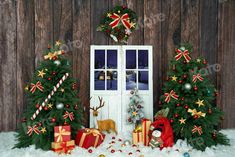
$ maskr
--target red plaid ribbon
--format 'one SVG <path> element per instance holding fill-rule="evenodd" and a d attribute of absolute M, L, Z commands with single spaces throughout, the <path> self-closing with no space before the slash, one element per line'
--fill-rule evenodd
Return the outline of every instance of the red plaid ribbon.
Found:
<path fill-rule="evenodd" d="M 192 130 L 192 133 L 198 132 L 199 136 L 200 135 L 204 132 L 202 132 L 202 127 L 201 126 L 197 126 L 195 124 Z"/>
<path fill-rule="evenodd" d="M 73 121 L 74 120 L 74 116 L 73 112 L 70 112 L 70 114 L 67 110 L 63 116 L 64 119 L 67 119 L 69 116 L 70 121 Z"/>
<path fill-rule="evenodd" d="M 41 130 L 39 130 L 37 125 L 32 126 L 34 127 L 28 126 L 28 133 L 27 131 L 28 136 L 31 136 L 33 132 L 34 132 L 39 135 L 40 131 Z"/>
<path fill-rule="evenodd" d="M 113 20 L 109 25 L 113 28 L 117 27 L 120 21 L 121 21 L 124 26 L 128 29 L 130 29 L 131 26 L 129 22 L 128 23 L 129 15 L 126 13 L 121 16 L 117 15 L 119 14 L 114 13 L 109 17 L 113 19 Z"/>
<path fill-rule="evenodd" d="M 179 97 L 180 96 L 176 95 L 176 94 L 173 89 L 172 91 L 171 89 L 170 93 L 166 93 L 164 94 L 166 98 L 165 97 L 165 102 L 169 103 L 171 98 L 171 97 L 177 100 Z"/>
<path fill-rule="evenodd" d="M 203 81 L 203 79 L 201 75 L 202 74 L 196 74 L 198 75 L 193 75 L 193 80 L 191 80 L 195 83 L 197 80 L 198 78 L 199 81 Z"/>
<path fill-rule="evenodd" d="M 42 86 L 41 82 L 38 81 L 36 84 L 31 83 L 31 87 L 30 92 L 34 93 L 36 90 L 36 89 L 40 89 L 38 90 L 43 91 L 44 87 Z"/>
<path fill-rule="evenodd" d="M 179 49 L 176 50 L 177 54 L 175 57 L 176 61 L 177 61 L 183 56 L 188 63 L 191 59 L 189 55 L 189 51 L 187 50 L 182 51 Z"/>

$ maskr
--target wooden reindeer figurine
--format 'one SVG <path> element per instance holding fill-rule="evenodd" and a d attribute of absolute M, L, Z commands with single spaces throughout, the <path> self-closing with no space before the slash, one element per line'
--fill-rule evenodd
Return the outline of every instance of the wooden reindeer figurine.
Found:
<path fill-rule="evenodd" d="M 115 121 L 114 121 L 111 119 L 99 120 L 97 119 L 99 111 L 98 113 L 98 109 L 102 108 L 104 105 L 103 98 L 102 98 L 98 96 L 99 100 L 100 103 L 98 107 L 90 107 L 90 109 L 91 109 L 93 113 L 92 113 L 93 115 L 95 128 L 98 128 L 98 130 L 102 131 L 100 132 L 104 131 L 108 131 L 106 132 L 110 133 L 110 129 L 111 130 L 117 134 Z"/>

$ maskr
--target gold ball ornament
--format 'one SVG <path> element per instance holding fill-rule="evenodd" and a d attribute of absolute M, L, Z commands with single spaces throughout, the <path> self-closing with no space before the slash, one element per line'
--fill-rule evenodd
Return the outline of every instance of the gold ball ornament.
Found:
<path fill-rule="evenodd" d="M 100 154 L 99 157 L 105 157 L 105 155 L 104 154 Z"/>
<path fill-rule="evenodd" d="M 144 155 L 140 155 L 139 157 L 144 157 Z"/>

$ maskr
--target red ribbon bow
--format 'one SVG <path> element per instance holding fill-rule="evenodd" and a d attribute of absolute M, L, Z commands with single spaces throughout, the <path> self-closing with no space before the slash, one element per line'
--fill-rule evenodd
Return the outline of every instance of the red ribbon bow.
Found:
<path fill-rule="evenodd" d="M 189 51 L 188 50 L 184 50 L 183 52 L 179 49 L 176 50 L 177 54 L 175 57 L 176 61 L 177 61 L 183 56 L 188 63 L 191 59 L 189 55 Z"/>
<path fill-rule="evenodd" d="M 30 92 L 34 93 L 36 90 L 36 89 L 40 89 L 38 90 L 43 91 L 44 87 L 42 86 L 41 82 L 38 81 L 36 84 L 31 83 L 31 87 Z"/>
<path fill-rule="evenodd" d="M 67 154 L 69 149 L 67 146 L 67 143 L 66 142 L 62 142 L 61 145 L 62 148 L 64 153 Z"/>
<path fill-rule="evenodd" d="M 203 81 L 203 77 L 202 79 L 201 74 L 196 74 L 198 75 L 193 75 L 193 80 L 191 80 L 195 83 L 197 80 L 198 78 L 199 81 Z"/>
<path fill-rule="evenodd" d="M 170 93 L 165 93 L 164 95 L 166 96 L 165 101 L 165 102 L 169 103 L 171 98 L 171 97 L 177 100 L 179 96 L 177 95 L 176 94 L 173 89 L 172 91 L 171 89 Z"/>
<path fill-rule="evenodd" d="M 69 116 L 70 121 L 73 121 L 74 120 L 74 116 L 73 112 L 70 112 L 70 114 L 67 110 L 63 116 L 64 119 L 67 119 Z"/>
<path fill-rule="evenodd" d="M 39 135 L 40 131 L 41 130 L 39 130 L 37 125 L 32 126 L 34 127 L 28 126 L 28 133 L 27 131 L 28 136 L 31 136 L 33 132 L 34 132 Z"/>
<path fill-rule="evenodd" d="M 121 21 L 124 26 L 128 29 L 130 29 L 131 26 L 128 20 L 129 19 L 129 15 L 126 13 L 124 14 L 120 17 L 118 14 L 114 13 L 109 17 L 113 19 L 113 20 L 109 25 L 113 28 L 117 27 L 120 21 Z"/>
<path fill-rule="evenodd" d="M 200 125 L 199 127 L 195 125 L 194 126 L 192 130 L 192 133 L 198 132 L 199 136 L 200 135 L 204 132 L 202 132 L 202 127 Z"/>

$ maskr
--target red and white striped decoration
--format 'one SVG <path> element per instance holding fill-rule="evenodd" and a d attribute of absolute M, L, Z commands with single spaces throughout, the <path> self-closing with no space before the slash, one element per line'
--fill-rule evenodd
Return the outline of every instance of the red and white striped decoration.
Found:
<path fill-rule="evenodd" d="M 42 104 L 36 111 L 31 118 L 31 120 L 34 120 L 36 117 L 40 112 L 46 104 L 51 98 L 58 89 L 62 83 L 66 80 L 69 75 L 69 73 L 66 73 L 60 80 L 56 85 L 57 86 L 54 86 L 53 90 L 51 92 L 43 102 Z"/>

